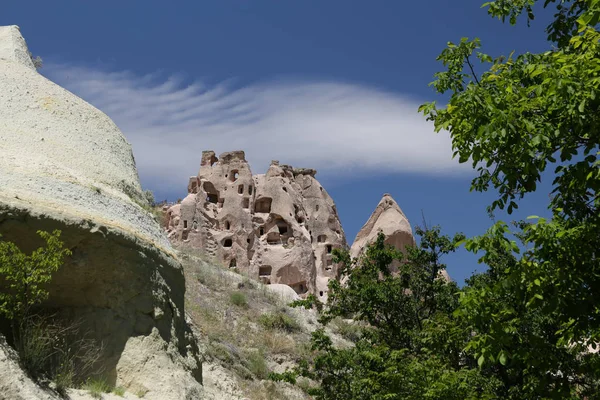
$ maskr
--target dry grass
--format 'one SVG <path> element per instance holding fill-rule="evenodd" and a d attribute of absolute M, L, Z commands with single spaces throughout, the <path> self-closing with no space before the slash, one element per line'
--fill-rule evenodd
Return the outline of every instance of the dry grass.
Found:
<path fill-rule="evenodd" d="M 61 318 L 56 314 L 33 314 L 20 321 L 15 342 L 15 346 L 19 354 L 21 362 L 32 377 L 50 379 L 55 383 L 57 392 L 64 394 L 67 388 L 78 386 L 93 376 L 100 375 L 103 371 L 97 365 L 102 349 L 102 345 L 89 337 L 89 332 L 83 332 L 80 321 L 74 321 Z"/>
<path fill-rule="evenodd" d="M 265 400 L 280 399 L 284 399 L 284 393 L 278 385 L 271 381 L 263 381 L 261 382 L 250 382 L 242 386 L 249 399 L 254 400 Z"/>
<path fill-rule="evenodd" d="M 233 273 L 223 266 L 214 263 L 207 257 L 196 250 L 179 249 L 186 277 L 186 310 L 201 333 L 200 341 L 205 349 L 205 361 L 219 364 L 236 375 L 241 389 L 249 399 L 286 399 L 278 388 L 281 383 L 274 383 L 265 379 L 270 371 L 268 367 L 269 363 L 283 355 L 288 359 L 297 360 L 306 355 L 310 336 L 277 295 L 269 290 L 265 286 L 238 273 Z"/>

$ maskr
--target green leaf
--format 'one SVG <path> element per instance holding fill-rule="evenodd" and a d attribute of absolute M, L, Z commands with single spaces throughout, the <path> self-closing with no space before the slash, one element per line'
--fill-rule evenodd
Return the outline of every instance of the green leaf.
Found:
<path fill-rule="evenodd" d="M 499 358 L 499 362 L 503 365 L 506 365 L 507 361 L 507 357 L 504 351 L 501 351 L 500 354 Z"/>

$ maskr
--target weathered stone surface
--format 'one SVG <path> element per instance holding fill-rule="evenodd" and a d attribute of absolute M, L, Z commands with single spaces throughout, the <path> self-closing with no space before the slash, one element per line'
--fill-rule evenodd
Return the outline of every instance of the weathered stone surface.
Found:
<path fill-rule="evenodd" d="M 299 294 L 313 293 L 325 300 L 327 293 L 327 284 L 330 279 L 338 277 L 336 267 L 332 262 L 331 253 L 334 248 L 346 248 L 346 241 L 333 200 L 315 178 L 316 171 L 312 169 L 296 169 L 273 160 L 266 174 L 253 176 L 243 151 L 223 153 L 217 158 L 213 151 L 205 151 L 202 155 L 201 167 L 198 175 L 190 178 L 187 197 L 180 203 L 168 209 L 166 227 L 173 243 L 187 245 L 201 249 L 227 266 L 243 271 L 256 279 L 269 284 L 285 284 L 290 286 Z"/>
<path fill-rule="evenodd" d="M 3 335 L 0 335 L 0 400 L 28 400 L 32 399 L 43 400 L 58 400 L 60 397 L 51 391 L 37 386 L 21 368 L 18 361 L 18 357 L 16 353 L 7 343 Z"/>
<path fill-rule="evenodd" d="M 201 389 L 199 382 L 201 375 L 197 352 L 184 319 L 184 280 L 181 266 L 173 254 L 172 247 L 156 222 L 140 205 L 144 201 L 131 148 L 115 124 L 99 110 L 38 74 L 32 66 L 24 41 L 17 26 L 0 27 L 0 159 L 0 233 L 4 239 L 13 241 L 28 252 L 41 244 L 35 231 L 60 229 L 66 246 L 74 252 L 49 286 L 50 297 L 45 306 L 59 308 L 63 314 L 79 319 L 105 345 L 101 360 L 111 383 L 128 387 L 143 385 L 148 391 L 146 398 L 174 399 L 193 398 Z M 157 362 L 142 362 L 135 369 L 125 366 L 127 360 L 140 356 L 139 341 L 144 343 L 145 350 L 155 352 L 151 358 L 161 359 L 160 373 L 173 378 L 169 380 L 145 379 L 159 374 Z"/>
<path fill-rule="evenodd" d="M 271 284 L 266 286 L 266 288 L 280 298 L 281 300 L 287 304 L 296 300 L 301 299 L 299 295 L 289 286 L 284 284 Z"/>
<path fill-rule="evenodd" d="M 8 26 L 0 27 L 0 60 L 4 60 L 18 63 L 31 69 L 35 70 L 35 67 L 32 61 L 26 45 L 25 41 L 20 33 L 19 26 Z"/>
<path fill-rule="evenodd" d="M 380 231 L 386 236 L 385 243 L 393 246 L 402 251 L 407 246 L 415 245 L 415 241 L 412 233 L 412 229 L 408 220 L 394 199 L 388 194 L 384 194 L 374 211 L 368 220 L 358 233 L 350 249 L 351 256 L 355 258 L 360 256 L 364 251 L 368 245 L 374 242 Z M 392 265 L 393 269 L 398 265 Z"/>

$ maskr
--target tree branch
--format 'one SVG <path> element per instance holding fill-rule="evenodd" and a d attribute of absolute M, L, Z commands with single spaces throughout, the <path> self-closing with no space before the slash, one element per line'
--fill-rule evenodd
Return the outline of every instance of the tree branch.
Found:
<path fill-rule="evenodd" d="M 469 56 L 466 56 L 466 61 L 471 71 L 473 77 L 476 83 L 479 85 L 479 81 L 476 74 L 475 74 L 473 66 L 470 61 L 470 60 Z"/>

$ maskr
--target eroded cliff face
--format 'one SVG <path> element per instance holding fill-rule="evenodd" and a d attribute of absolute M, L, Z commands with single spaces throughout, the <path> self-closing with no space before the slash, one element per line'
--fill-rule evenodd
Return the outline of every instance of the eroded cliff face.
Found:
<path fill-rule="evenodd" d="M 29 251 L 41 245 L 35 231 L 60 229 L 65 243 L 73 252 L 49 286 L 50 298 L 44 306 L 59 309 L 61 313 L 84 322 L 83 328 L 104 344 L 101 362 L 111 383 L 134 391 L 147 389 L 146 399 L 176 399 L 197 398 L 201 391 L 201 371 L 197 350 L 184 316 L 184 280 L 181 265 L 174 256 L 170 244 L 153 218 L 141 206 L 143 197 L 131 147 L 114 123 L 104 114 L 86 102 L 38 74 L 31 63 L 25 43 L 17 26 L 0 27 L 0 171 L 0 235 Z"/>
<path fill-rule="evenodd" d="M 415 241 L 412 232 L 411 226 L 407 218 L 391 195 L 385 193 L 370 217 L 358 233 L 351 247 L 350 253 L 353 258 L 358 258 L 364 252 L 368 245 L 374 242 L 381 231 L 386 236 L 385 243 L 394 247 L 399 250 L 403 251 L 408 246 L 415 246 Z M 397 263 L 391 265 L 392 271 L 398 267 Z"/>
<path fill-rule="evenodd" d="M 333 200 L 315 178 L 316 171 L 311 169 L 296 169 L 273 160 L 266 174 L 253 175 L 242 151 L 223 153 L 217 158 L 213 151 L 204 151 L 198 175 L 190 178 L 187 198 L 166 210 L 168 235 L 174 243 L 199 248 L 231 268 L 235 268 L 264 283 L 289 285 L 300 295 L 313 293 L 323 300 L 327 297 L 328 280 L 337 278 L 337 267 L 332 261 L 332 249 L 347 247 L 344 233 Z"/>

